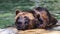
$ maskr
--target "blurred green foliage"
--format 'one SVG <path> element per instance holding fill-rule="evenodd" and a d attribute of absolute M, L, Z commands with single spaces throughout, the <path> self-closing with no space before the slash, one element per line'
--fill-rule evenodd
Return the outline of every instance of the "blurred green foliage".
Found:
<path fill-rule="evenodd" d="M 3 28 L 10 25 L 11 27 L 14 23 L 15 11 L 16 9 L 25 10 L 29 10 L 37 6 L 44 7 L 48 9 L 50 13 L 58 19 L 60 19 L 60 0 L 0 0 L 0 28 Z"/>
<path fill-rule="evenodd" d="M 0 10 L 4 10 L 4 11 L 8 12 L 9 10 L 10 12 L 16 9 L 22 9 L 22 10 L 25 9 L 25 10 L 28 9 L 29 7 L 34 5 L 34 2 L 31 1 L 29 0 L 0 0 Z M 7 11 L 6 10 L 7 10 Z"/>

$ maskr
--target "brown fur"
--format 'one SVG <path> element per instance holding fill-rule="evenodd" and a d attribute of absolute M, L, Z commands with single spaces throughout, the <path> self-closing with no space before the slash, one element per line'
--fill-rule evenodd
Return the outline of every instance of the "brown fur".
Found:
<path fill-rule="evenodd" d="M 28 26 L 27 29 L 31 29 L 35 28 L 36 24 L 38 24 L 38 20 L 36 19 L 35 18 L 32 13 L 26 12 L 19 12 L 16 16 L 15 18 L 16 22 L 15 24 L 17 24 L 17 21 L 18 17 L 23 16 L 21 17 L 25 17 L 25 16 L 29 18 Z"/>
<path fill-rule="evenodd" d="M 16 23 L 14 23 L 18 25 L 15 26 L 20 25 L 18 24 L 17 23 L 17 22 L 18 17 L 22 16 L 20 17 L 26 17 L 24 16 L 28 17 L 29 21 L 28 23 L 27 21 L 28 24 L 26 29 L 30 29 L 37 28 L 43 28 L 44 29 L 53 27 L 55 24 L 56 26 L 57 20 L 53 17 L 52 16 L 46 8 L 40 7 L 41 8 L 38 7 L 36 8 L 35 9 L 28 12 L 20 12 L 18 11 L 20 10 L 16 11 L 16 18 L 15 16 Z M 24 23 L 23 25 L 25 25 Z M 25 29 L 25 26 L 24 27 Z M 18 26 L 18 28 L 19 28 L 19 27 Z"/>
<path fill-rule="evenodd" d="M 48 23 L 48 27 L 52 27 L 55 26 L 58 21 L 57 20 L 57 19 L 51 16 L 51 19 L 49 25 Z"/>
<path fill-rule="evenodd" d="M 32 12 L 36 19 L 37 17 L 38 21 L 40 18 L 43 22 L 43 24 L 39 27 L 42 28 L 48 28 L 53 26 L 56 25 L 57 21 L 53 16 L 52 18 L 52 16 L 46 8 L 40 7 L 36 7 L 38 8 L 35 8 Z"/>
<path fill-rule="evenodd" d="M 36 12 L 38 16 L 39 15 L 41 16 L 37 19 L 41 18 L 43 20 L 43 24 L 39 27 L 41 28 L 45 28 L 47 24 L 48 22 L 49 24 L 49 20 L 47 14 L 44 10 L 40 12 L 37 11 L 37 10 L 33 10 L 38 12 Z"/>

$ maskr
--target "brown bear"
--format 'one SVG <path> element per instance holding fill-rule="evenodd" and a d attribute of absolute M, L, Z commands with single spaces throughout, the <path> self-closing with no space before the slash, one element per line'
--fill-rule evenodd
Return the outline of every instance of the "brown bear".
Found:
<path fill-rule="evenodd" d="M 56 26 L 57 21 L 58 23 L 57 19 L 56 19 L 53 17 L 52 16 L 46 8 L 40 7 L 36 7 L 38 8 L 34 8 L 33 10 L 30 10 L 26 12 L 22 12 L 18 10 L 17 9 L 16 14 L 15 21 L 16 19 L 15 24 L 18 30 L 24 30 L 29 29 L 40 28 L 47 29 L 53 27 L 55 24 Z"/>
<path fill-rule="evenodd" d="M 32 29 L 37 28 L 37 26 L 39 23 L 38 19 L 35 18 L 32 13 L 28 12 L 21 12 L 18 10 L 17 9 L 16 14 L 15 21 L 16 19 L 15 24 L 17 29 L 20 30 Z"/>
<path fill-rule="evenodd" d="M 40 26 L 37 28 L 50 28 L 54 26 L 55 24 L 56 26 L 57 21 L 58 23 L 57 19 L 56 19 L 53 17 L 52 16 L 49 12 L 48 9 L 47 9 L 43 7 L 37 7 L 33 9 L 34 10 L 30 12 L 35 16 L 33 17 L 37 18 L 40 22 L 41 23 Z"/>

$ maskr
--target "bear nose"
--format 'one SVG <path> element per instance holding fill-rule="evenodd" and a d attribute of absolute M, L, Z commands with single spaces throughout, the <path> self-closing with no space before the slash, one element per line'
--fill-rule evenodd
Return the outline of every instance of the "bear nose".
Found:
<path fill-rule="evenodd" d="M 17 24 L 22 24 L 22 22 L 18 22 Z"/>

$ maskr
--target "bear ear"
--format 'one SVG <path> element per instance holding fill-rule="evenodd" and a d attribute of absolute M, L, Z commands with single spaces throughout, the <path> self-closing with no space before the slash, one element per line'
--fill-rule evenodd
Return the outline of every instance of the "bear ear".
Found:
<path fill-rule="evenodd" d="M 16 10 L 16 15 L 19 13 L 21 12 L 18 10 Z"/>

